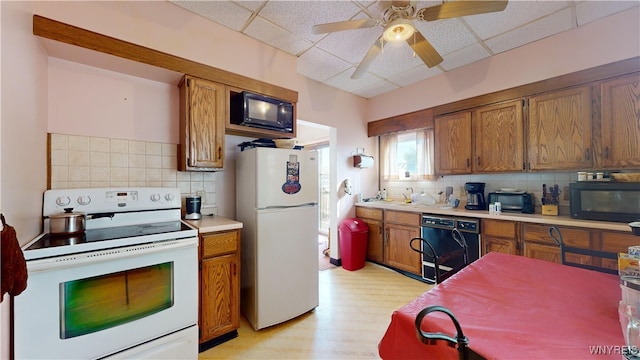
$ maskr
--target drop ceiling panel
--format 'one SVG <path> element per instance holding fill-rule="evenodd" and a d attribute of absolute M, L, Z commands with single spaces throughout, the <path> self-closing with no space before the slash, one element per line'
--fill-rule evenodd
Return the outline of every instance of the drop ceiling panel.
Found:
<path fill-rule="evenodd" d="M 361 79 L 350 79 L 353 72 L 383 30 L 382 12 L 390 6 L 390 1 L 356 0 L 328 1 L 315 0 L 213 1 L 187 1 L 169 0 L 175 4 L 213 21 L 298 57 L 297 68 L 299 74 L 364 97 L 375 96 L 400 86 L 405 86 L 479 60 L 556 34 L 630 8 L 640 9 L 640 1 L 600 0 L 569 1 L 549 0 L 510 0 L 505 11 L 425 22 L 414 19 L 415 26 L 443 57 L 445 61 L 433 68 L 427 68 L 419 58 L 413 58 L 411 49 L 405 42 L 397 46 L 385 45 L 383 53 L 378 56 Z M 312 27 L 317 24 L 371 18 L 381 21 L 381 25 L 366 29 L 350 30 L 327 34 L 313 34 Z M 440 5 L 442 0 L 416 1 L 415 9 Z"/>
<path fill-rule="evenodd" d="M 323 82 L 332 77 L 352 67 L 353 66 L 349 63 L 320 49 L 313 47 L 298 58 L 297 67 L 298 73 L 316 80 Z"/>
<path fill-rule="evenodd" d="M 566 9 L 548 16 L 540 20 L 521 27 L 513 31 L 495 37 L 485 41 L 494 54 L 498 53 L 524 45 L 572 28 L 572 10 L 567 8 Z"/>
<path fill-rule="evenodd" d="M 298 37 L 294 34 L 258 16 L 246 29 L 244 33 L 260 41 L 282 50 L 292 55 L 296 55 L 305 51 L 311 47 L 313 43 L 307 40 Z"/>

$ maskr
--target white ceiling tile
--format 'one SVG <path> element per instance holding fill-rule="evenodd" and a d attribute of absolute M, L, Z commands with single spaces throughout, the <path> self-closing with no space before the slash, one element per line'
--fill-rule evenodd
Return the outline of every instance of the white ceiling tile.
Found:
<path fill-rule="evenodd" d="M 572 21 L 571 10 L 568 8 L 559 12 L 527 25 L 499 36 L 486 40 L 485 43 L 491 50 L 495 54 L 521 46 L 544 38 L 559 32 L 565 31 L 571 29 L 573 25 Z"/>
<path fill-rule="evenodd" d="M 325 50 L 353 64 L 358 64 L 364 57 L 376 40 L 382 33 L 383 29 L 379 25 L 372 28 L 360 29 L 337 32 L 329 34 L 316 43 L 316 46 Z M 364 14 L 360 13 L 354 19 L 362 19 L 367 18 Z"/>
<path fill-rule="evenodd" d="M 352 65 L 322 50 L 316 48 L 312 48 L 300 56 L 297 62 L 297 69 L 299 74 L 303 75 L 322 82 L 352 67 Z"/>
<path fill-rule="evenodd" d="M 386 81 L 381 81 L 369 86 L 352 92 L 366 98 L 371 98 L 385 93 L 399 88 L 397 86 Z"/>
<path fill-rule="evenodd" d="M 482 45 L 478 44 L 472 45 L 454 52 L 454 53 L 447 54 L 440 66 L 447 71 L 452 69 L 466 65 L 485 58 L 491 55 Z"/>
<path fill-rule="evenodd" d="M 401 86 L 407 86 L 413 83 L 435 76 L 443 72 L 440 67 L 429 68 L 423 64 L 414 68 L 406 70 L 402 72 L 393 75 L 387 78 L 388 81 L 394 84 Z"/>
<path fill-rule="evenodd" d="M 296 37 L 295 35 L 265 20 L 260 17 L 256 17 L 247 28 L 244 33 L 260 41 L 285 51 L 295 56 L 314 45 L 310 41 Z"/>
<path fill-rule="evenodd" d="M 225 1 L 187 1 L 169 0 L 173 3 L 188 10 L 198 14 L 208 19 L 237 31 L 241 30 L 251 15 L 252 12 L 231 2 Z"/>
<path fill-rule="evenodd" d="M 578 25 L 580 26 L 618 12 L 634 7 L 640 7 L 640 1 L 634 0 L 630 1 L 583 1 L 577 4 L 576 5 L 576 12 Z"/>
<path fill-rule="evenodd" d="M 476 39 L 470 31 L 457 19 L 449 19 L 445 20 L 439 20 L 431 22 L 415 21 L 416 26 L 422 34 L 442 56 L 475 43 Z"/>
<path fill-rule="evenodd" d="M 568 5 L 567 1 L 510 1 L 504 11 L 491 13 L 468 16 L 463 18 L 476 34 L 483 40 L 517 28 L 523 25 L 567 7 Z"/>
<path fill-rule="evenodd" d="M 366 87 L 382 80 L 379 78 L 369 73 L 363 74 L 360 78 L 356 79 L 351 79 L 352 75 L 356 68 L 351 68 L 346 71 L 340 73 L 324 82 L 331 86 L 339 88 L 351 92 L 358 89 Z"/>
<path fill-rule="evenodd" d="M 236 3 L 254 12 L 255 12 L 267 1 L 252 1 L 232 0 Z"/>
<path fill-rule="evenodd" d="M 316 42 L 326 35 L 316 35 L 312 33 L 312 27 L 317 24 L 332 22 L 349 20 L 353 17 L 360 11 L 359 7 L 350 1 L 269 1 L 260 12 L 261 16 L 270 21 L 294 33 L 298 36 Z"/>

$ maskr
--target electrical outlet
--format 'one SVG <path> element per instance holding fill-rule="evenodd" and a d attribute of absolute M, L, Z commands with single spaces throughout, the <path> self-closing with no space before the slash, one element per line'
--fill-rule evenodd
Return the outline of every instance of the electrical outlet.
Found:
<path fill-rule="evenodd" d="M 565 201 L 569 201 L 570 198 L 569 193 L 569 186 L 564 186 L 563 189 L 564 195 L 564 199 Z"/>

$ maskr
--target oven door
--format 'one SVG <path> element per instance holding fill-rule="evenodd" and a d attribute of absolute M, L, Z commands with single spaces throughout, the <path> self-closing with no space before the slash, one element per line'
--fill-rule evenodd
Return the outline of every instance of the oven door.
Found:
<path fill-rule="evenodd" d="M 15 355 L 16 359 L 29 358 L 98 358 L 111 355 L 192 327 L 197 328 L 198 294 L 197 238 L 190 238 L 39 260 L 29 261 L 27 265 L 29 272 L 27 289 L 14 299 L 14 335 Z M 184 354 L 185 358 L 197 358 L 197 334 L 191 350 Z"/>

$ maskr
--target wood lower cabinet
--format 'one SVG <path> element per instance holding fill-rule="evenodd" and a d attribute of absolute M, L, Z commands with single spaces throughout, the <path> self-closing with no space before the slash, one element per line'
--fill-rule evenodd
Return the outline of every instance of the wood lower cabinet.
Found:
<path fill-rule="evenodd" d="M 193 171 L 197 170 L 206 171 L 223 167 L 224 151 L 225 116 L 227 107 L 225 103 L 226 99 L 225 86 L 214 82 L 185 75 L 179 86 L 180 100 L 179 104 L 180 134 L 180 144 L 178 148 L 178 171 Z"/>
<path fill-rule="evenodd" d="M 386 210 L 384 213 L 384 226 L 385 230 L 384 243 L 384 263 L 389 266 L 417 275 L 421 275 L 421 258 L 419 253 L 411 249 L 410 244 L 410 239 L 421 236 L 421 214 L 417 213 L 405 212 Z"/>
<path fill-rule="evenodd" d="M 520 242 L 519 229 L 519 223 L 515 221 L 484 219 L 482 221 L 482 256 L 493 251 L 515 255 L 519 255 Z"/>
<path fill-rule="evenodd" d="M 360 207 L 356 207 L 356 217 L 360 219 L 368 225 L 369 229 L 368 233 L 367 250 L 366 256 L 367 260 L 379 263 L 384 263 L 384 250 L 383 227 L 383 209 L 376 209 Z"/>
<path fill-rule="evenodd" d="M 628 253 L 628 246 L 640 245 L 640 237 L 628 233 L 613 231 L 602 231 L 598 232 L 600 244 L 600 250 L 615 253 Z M 611 259 L 604 259 L 600 259 L 601 263 L 598 265 L 607 269 L 617 269 L 618 267 L 617 260 Z"/>
<path fill-rule="evenodd" d="M 535 258 L 557 263 L 561 263 L 561 252 L 560 247 L 550 235 L 549 230 L 551 226 L 525 223 L 522 225 L 523 255 L 528 257 Z M 591 239 L 591 231 L 586 229 L 561 226 L 555 226 L 561 233 L 564 243 L 568 246 L 589 249 L 594 248 Z M 569 262 L 591 265 L 597 265 L 592 256 L 573 254 L 567 254 L 566 257 Z"/>
<path fill-rule="evenodd" d="M 240 305 L 240 229 L 220 232 L 200 234 L 200 266 L 199 277 L 200 281 L 199 298 L 199 323 L 200 337 L 199 341 L 201 345 L 231 332 L 236 331 L 239 327 Z"/>

